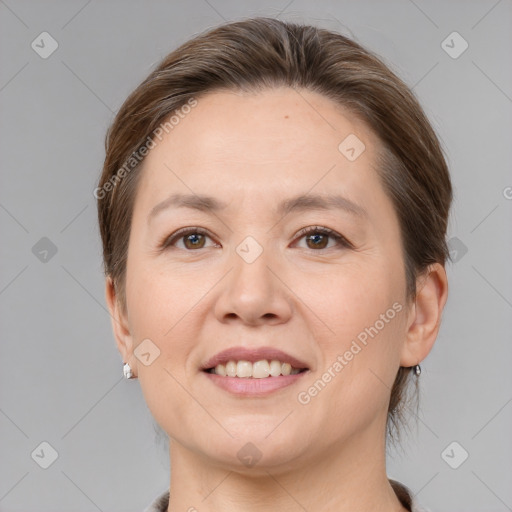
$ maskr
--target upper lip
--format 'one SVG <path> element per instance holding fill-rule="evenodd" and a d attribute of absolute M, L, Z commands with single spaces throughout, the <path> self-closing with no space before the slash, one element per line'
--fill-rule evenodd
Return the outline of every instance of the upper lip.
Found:
<path fill-rule="evenodd" d="M 287 353 L 273 347 L 255 347 L 251 348 L 245 347 L 231 347 L 216 354 L 204 363 L 201 368 L 204 370 L 216 367 L 219 364 L 224 364 L 231 360 L 236 361 L 245 360 L 253 363 L 261 360 L 278 360 L 284 363 L 288 363 L 294 368 L 301 369 L 308 368 L 307 364 Z"/>

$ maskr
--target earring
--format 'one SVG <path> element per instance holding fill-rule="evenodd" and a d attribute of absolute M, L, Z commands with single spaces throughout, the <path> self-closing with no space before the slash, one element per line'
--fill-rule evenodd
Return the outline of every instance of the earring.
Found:
<path fill-rule="evenodd" d="M 413 367 L 414 374 L 415 372 L 416 377 L 419 377 L 421 373 L 421 368 L 419 364 L 418 364 Z"/>
<path fill-rule="evenodd" d="M 123 367 L 123 372 L 124 376 L 126 379 L 130 379 L 134 378 L 134 376 L 131 368 L 129 364 L 127 363 L 125 363 Z"/>

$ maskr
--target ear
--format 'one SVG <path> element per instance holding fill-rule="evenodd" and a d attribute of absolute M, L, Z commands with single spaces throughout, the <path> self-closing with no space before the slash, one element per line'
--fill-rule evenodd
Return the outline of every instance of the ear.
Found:
<path fill-rule="evenodd" d="M 106 279 L 106 299 L 111 318 L 112 326 L 114 335 L 118 349 L 122 357 L 122 361 L 129 364 L 136 375 L 136 359 L 133 355 L 134 346 L 133 345 L 133 339 L 126 314 L 121 306 L 112 278 L 109 275 Z"/>
<path fill-rule="evenodd" d="M 442 312 L 446 302 L 448 293 L 448 285 L 445 268 L 439 262 L 429 266 L 428 272 L 417 279 L 417 287 L 416 298 L 410 309 L 405 343 L 402 348 L 400 366 L 410 367 L 420 363 L 429 353 L 435 343 L 440 326 Z"/>

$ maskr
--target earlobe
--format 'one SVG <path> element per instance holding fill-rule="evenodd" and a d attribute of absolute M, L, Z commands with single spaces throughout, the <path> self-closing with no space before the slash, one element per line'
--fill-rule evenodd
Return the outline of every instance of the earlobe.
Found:
<path fill-rule="evenodd" d="M 105 287 L 106 299 L 111 318 L 112 327 L 117 346 L 124 362 L 132 363 L 133 347 L 133 340 L 128 323 L 126 314 L 121 306 L 112 278 L 109 275 L 106 279 Z"/>
<path fill-rule="evenodd" d="M 439 262 L 430 266 L 427 272 L 418 279 L 415 303 L 412 306 L 406 334 L 406 340 L 401 353 L 400 365 L 406 367 L 416 366 L 428 355 L 434 344 L 440 327 L 442 312 L 446 302 L 448 293 L 448 286 L 445 268 Z"/>

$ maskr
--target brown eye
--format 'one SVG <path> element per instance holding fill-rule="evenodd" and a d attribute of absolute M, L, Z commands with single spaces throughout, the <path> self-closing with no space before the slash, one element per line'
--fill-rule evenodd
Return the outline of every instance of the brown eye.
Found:
<path fill-rule="evenodd" d="M 181 238 L 184 240 L 184 244 L 186 248 L 191 249 L 203 248 L 205 240 L 205 235 L 198 233 L 191 233 Z"/>
<path fill-rule="evenodd" d="M 332 248 L 338 246 L 338 248 L 353 248 L 353 245 L 344 237 L 338 233 L 328 228 L 323 227 L 314 226 L 303 229 L 298 235 L 300 239 L 305 238 L 306 240 L 306 249 L 319 250 Z M 334 244 L 328 247 L 329 239 L 334 240 Z"/>
<path fill-rule="evenodd" d="M 329 236 L 322 233 L 317 233 L 315 234 L 307 235 L 306 240 L 309 248 L 314 249 L 324 249 L 327 245 Z"/>
<path fill-rule="evenodd" d="M 175 248 L 191 251 L 206 248 L 206 240 L 211 238 L 208 233 L 200 228 L 182 228 L 167 238 L 160 244 L 161 250 Z"/>

